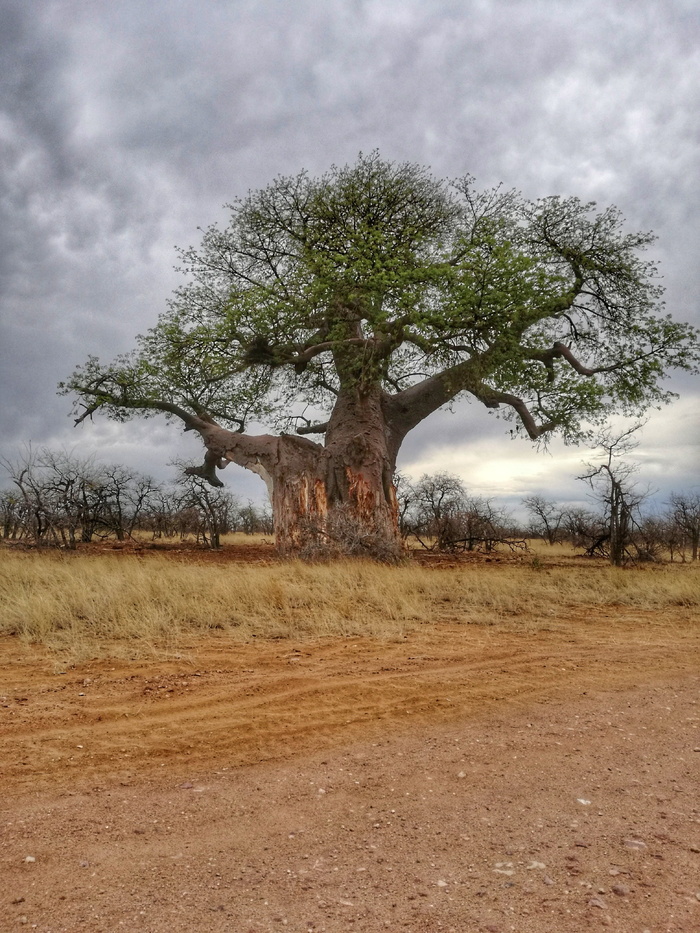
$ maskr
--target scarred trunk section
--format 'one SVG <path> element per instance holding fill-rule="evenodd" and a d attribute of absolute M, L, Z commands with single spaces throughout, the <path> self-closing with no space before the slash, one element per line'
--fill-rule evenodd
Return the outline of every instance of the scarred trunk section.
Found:
<path fill-rule="evenodd" d="M 362 555 L 386 561 L 395 561 L 402 555 L 402 543 L 398 525 L 398 508 L 393 484 L 394 460 L 389 452 L 380 395 L 378 391 L 373 397 L 353 392 L 339 398 L 327 429 L 325 447 L 294 437 L 280 437 L 280 457 L 273 470 L 273 508 L 278 549 L 282 554 L 315 557 L 338 555 Z"/>
<path fill-rule="evenodd" d="M 253 437 L 239 435 L 217 428 L 208 428 L 202 432 L 211 459 L 218 460 L 217 467 L 228 459 L 261 475 L 267 483 L 271 496 L 277 548 L 281 555 L 313 559 L 341 555 L 365 556 L 385 561 L 394 561 L 400 558 L 403 548 L 398 525 L 398 508 L 393 482 L 395 460 L 382 406 L 381 389 L 371 393 L 347 392 L 339 397 L 327 428 L 325 446 L 293 435 Z"/>
<path fill-rule="evenodd" d="M 280 457 L 272 472 L 272 503 L 277 549 L 280 555 L 310 557 L 327 546 L 326 535 L 329 507 L 327 485 L 327 459 L 320 445 L 311 445 L 316 449 L 311 451 L 300 448 L 295 437 L 281 437 L 280 442 Z"/>

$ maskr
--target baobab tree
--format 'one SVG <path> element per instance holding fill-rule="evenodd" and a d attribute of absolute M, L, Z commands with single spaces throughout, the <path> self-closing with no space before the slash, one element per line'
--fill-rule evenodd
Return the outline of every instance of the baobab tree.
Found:
<path fill-rule="evenodd" d="M 477 191 L 470 176 L 446 183 L 418 165 L 390 163 L 373 153 L 315 179 L 306 174 L 280 178 L 230 205 L 230 223 L 205 230 L 201 246 L 180 251 L 181 269 L 189 278 L 176 292 L 155 327 L 137 339 L 135 351 L 108 364 L 91 357 L 62 387 L 77 396 L 77 423 L 99 412 L 118 420 L 161 412 L 200 435 L 206 449 L 203 465 L 194 471 L 214 486 L 222 483 L 217 474 L 230 460 L 263 476 L 270 490 L 278 548 L 283 555 L 333 548 L 391 559 L 401 550 L 393 479 L 397 455 L 406 435 L 434 412 L 465 396 L 514 420 L 515 430 L 538 442 L 556 431 L 572 442 L 612 410 L 633 414 L 671 397 L 659 380 L 669 368 L 693 369 L 699 360 L 695 331 L 663 315 L 655 268 L 639 256 L 654 238 L 650 234 L 625 232 L 620 212 L 558 196 L 530 202 L 512 190 Z M 270 434 L 248 434 L 251 421 L 270 425 Z"/>

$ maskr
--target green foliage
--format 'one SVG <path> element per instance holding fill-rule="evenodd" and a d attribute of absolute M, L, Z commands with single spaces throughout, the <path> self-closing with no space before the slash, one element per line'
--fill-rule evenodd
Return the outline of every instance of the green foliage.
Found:
<path fill-rule="evenodd" d="M 697 334 L 664 314 L 655 266 L 639 257 L 654 237 L 625 232 L 623 219 L 614 207 L 601 212 L 577 199 L 554 197 L 532 202 L 501 188 L 479 194 L 469 177 L 450 183 L 434 179 L 422 166 L 386 162 L 374 153 L 313 180 L 306 174 L 282 178 L 230 205 L 230 223 L 205 230 L 201 246 L 180 251 L 181 268 L 187 278 L 154 328 L 139 338 L 135 352 L 106 366 L 92 358 L 61 388 L 77 394 L 86 412 L 101 409 L 115 419 L 158 411 L 196 414 L 243 430 L 248 420 L 284 419 L 296 404 L 331 410 L 338 392 L 381 388 L 393 395 L 440 378 L 440 405 L 465 392 L 491 407 L 506 406 L 506 416 L 516 416 L 532 438 L 556 429 L 573 441 L 612 410 L 633 414 L 671 397 L 659 382 L 669 368 L 696 369 L 699 357 Z"/>

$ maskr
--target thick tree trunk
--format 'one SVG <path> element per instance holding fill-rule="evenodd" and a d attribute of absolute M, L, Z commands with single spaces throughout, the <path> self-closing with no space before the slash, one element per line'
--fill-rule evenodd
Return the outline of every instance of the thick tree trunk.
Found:
<path fill-rule="evenodd" d="M 403 554 L 403 545 L 398 523 L 398 509 L 393 480 L 396 453 L 386 421 L 381 390 L 370 393 L 348 392 L 339 398 L 327 428 L 324 447 L 302 437 L 289 435 L 252 438 L 211 427 L 201 431 L 212 457 L 235 462 L 261 475 L 267 483 L 272 502 L 277 549 L 282 556 L 298 556 L 309 559 L 343 555 L 364 556 L 385 561 L 395 561 Z"/>
<path fill-rule="evenodd" d="M 339 399 L 327 428 L 325 446 L 300 444 L 300 438 L 280 438 L 281 459 L 273 472 L 273 509 L 278 548 L 282 554 L 297 554 L 310 557 L 336 554 L 363 555 L 382 560 L 394 561 L 402 554 L 403 546 L 398 524 L 398 508 L 393 482 L 395 463 L 389 449 L 380 393 L 370 395 L 351 392 Z"/>

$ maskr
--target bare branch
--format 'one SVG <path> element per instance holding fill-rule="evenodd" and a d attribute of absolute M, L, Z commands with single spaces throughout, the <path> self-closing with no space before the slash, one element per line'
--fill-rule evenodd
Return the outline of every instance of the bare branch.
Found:
<path fill-rule="evenodd" d="M 495 410 L 502 404 L 512 407 L 518 415 L 529 436 L 532 440 L 537 440 L 543 435 L 557 428 L 559 423 L 554 420 L 538 425 L 533 415 L 523 400 L 508 393 L 499 392 L 483 384 L 478 389 L 469 387 L 466 389 L 487 407 Z"/>
<path fill-rule="evenodd" d="M 296 428 L 296 432 L 298 435 L 319 434 L 325 433 L 328 428 L 329 422 L 325 422 L 318 424 L 309 424 Z"/>
<path fill-rule="evenodd" d="M 614 372 L 627 367 L 644 359 L 657 355 L 659 348 L 655 348 L 634 357 L 622 359 L 615 363 L 604 366 L 594 367 L 588 367 L 582 364 L 575 356 L 569 347 L 560 342 L 556 342 L 551 349 L 543 351 L 533 350 L 527 353 L 526 358 L 542 362 L 547 368 L 551 369 L 554 359 L 561 358 L 565 359 L 578 374 L 589 377 L 599 374 Z"/>
<path fill-rule="evenodd" d="M 214 487 L 223 487 L 224 483 L 216 477 L 216 469 L 223 469 L 226 465 L 228 461 L 220 457 L 216 454 L 208 450 L 205 455 L 204 461 L 202 465 L 198 467 L 189 467 L 184 470 L 185 475 L 200 477 Z"/>
<path fill-rule="evenodd" d="M 553 345 L 552 351 L 554 355 L 565 359 L 578 374 L 586 376 L 592 376 L 601 373 L 614 371 L 621 364 L 615 364 L 603 367 L 590 368 L 585 366 L 577 359 L 569 348 L 561 342 L 558 342 Z"/>
<path fill-rule="evenodd" d="M 105 404 L 123 408 L 152 410 L 174 415 L 182 420 L 188 430 L 200 430 L 203 424 L 217 424 L 205 411 L 195 415 L 175 404 L 161 399 L 134 398 L 127 400 L 99 390 L 95 390 L 90 387 L 80 387 L 79 391 L 87 395 L 94 395 L 96 399 L 95 403 L 86 407 L 86 411 L 75 420 L 75 425 L 79 424 Z"/>

